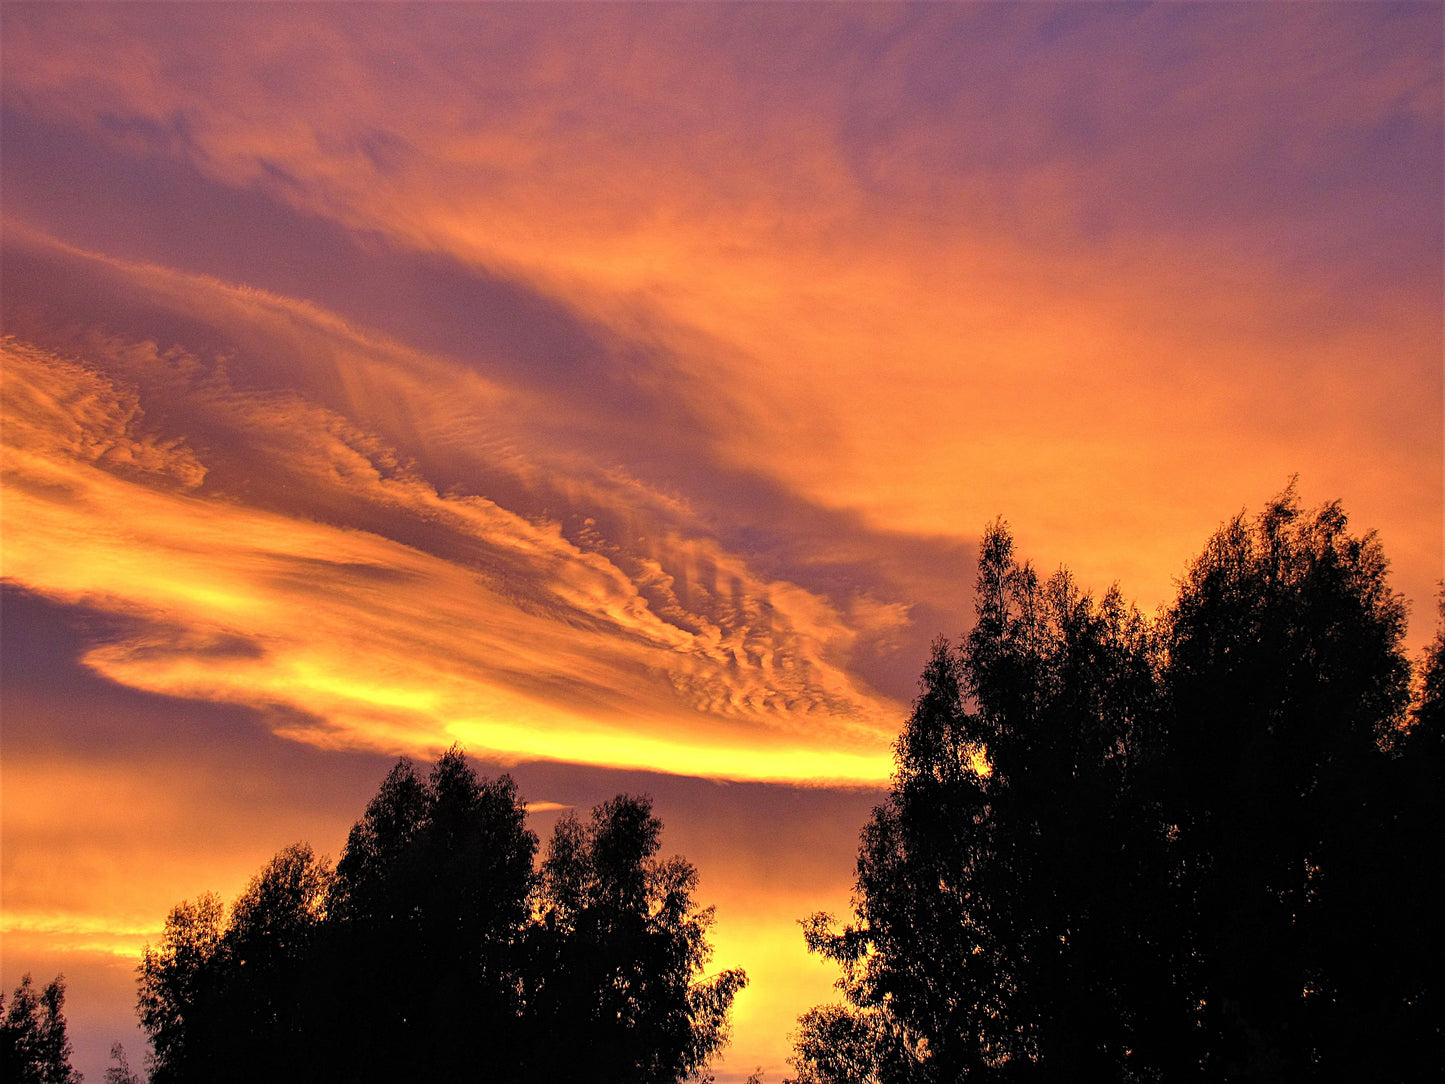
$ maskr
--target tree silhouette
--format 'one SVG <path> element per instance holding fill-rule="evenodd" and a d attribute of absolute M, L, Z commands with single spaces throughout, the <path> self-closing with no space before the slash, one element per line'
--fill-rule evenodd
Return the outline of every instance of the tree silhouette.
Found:
<path fill-rule="evenodd" d="M 1095 603 L 1062 571 L 1044 580 L 1014 558 L 1008 530 L 995 524 L 981 545 L 974 628 L 957 648 L 938 640 L 897 748 L 893 789 L 862 832 L 852 924 L 816 914 L 804 924 L 809 947 L 842 964 L 845 1004 L 817 1009 L 801 1018 L 793 1061 L 799 1082 L 1210 1078 L 1221 1080 L 1402 1079 L 1439 1045 L 1438 977 L 1407 949 L 1440 944 L 1409 878 L 1438 859 L 1440 802 L 1437 710 L 1428 670 L 1413 729 L 1404 732 L 1410 668 L 1402 649 L 1404 606 L 1389 589 L 1378 541 L 1350 535 L 1337 504 L 1303 513 L 1289 489 L 1254 519 L 1226 523 L 1187 572 L 1173 607 L 1151 624 L 1111 591 Z M 1389 1051 L 1368 1039 L 1369 1027 L 1392 1037 Z"/>
<path fill-rule="evenodd" d="M 1071 1065 L 1082 1077 L 1118 1076 L 1131 1033 L 1119 1009 L 1141 948 L 1118 919 L 1136 910 L 1141 857 L 1132 844 L 1148 833 L 1132 813 L 1133 771 L 1150 734 L 1156 696 L 1150 663 L 1152 645 L 1144 621 L 1112 592 L 1096 604 L 1062 572 L 1044 581 L 1013 557 L 1011 537 L 1000 523 L 984 536 L 977 583 L 978 621 L 960 648 L 936 640 L 911 717 L 895 747 L 897 768 L 891 795 L 864 830 L 859 857 L 855 923 L 835 933 L 830 916 L 814 915 L 805 928 L 809 947 L 844 964 L 844 992 L 853 1008 L 817 1011 L 802 1022 L 797 1065 L 801 1080 L 954 1080 L 964 1076 L 1016 1075 L 1020 1066 L 1045 1062 Z"/>
<path fill-rule="evenodd" d="M 151 1072 L 152 1084 L 199 1079 L 219 1082 L 273 1078 L 304 1079 L 315 1036 L 313 1023 L 308 1017 L 314 960 L 331 872 L 305 844 L 295 844 L 278 853 L 253 879 L 226 916 L 222 901 L 212 893 L 172 909 L 158 950 L 147 947 L 141 966 L 139 1009 L 142 1025 L 152 1039 Z"/>
<path fill-rule="evenodd" d="M 1440 961 L 1445 958 L 1445 941 L 1438 918 L 1439 896 L 1430 890 L 1429 870 L 1439 863 L 1445 838 L 1445 702 L 1445 630 L 1439 631 L 1421 661 L 1409 725 L 1386 733 L 1390 756 L 1365 758 L 1323 795 L 1333 816 L 1320 818 L 1323 858 L 1312 878 L 1310 941 L 1313 993 L 1309 1000 L 1312 1055 L 1323 1063 L 1341 1067 L 1359 1081 L 1428 1079 L 1445 1063 L 1445 999 L 1441 999 Z"/>
<path fill-rule="evenodd" d="M 745 981 L 741 971 L 701 980 L 712 910 L 692 906 L 695 872 L 683 859 L 656 860 L 661 828 L 647 800 L 622 796 L 597 808 L 588 826 L 563 816 L 540 872 L 535 869 L 537 838 L 526 826 L 526 809 L 510 777 L 481 780 L 453 747 L 423 780 L 408 760 L 398 761 L 352 830 L 334 873 L 302 843 L 283 850 L 261 871 L 227 914 L 214 895 L 174 908 L 158 949 L 147 949 L 141 969 L 140 1020 L 153 1039 L 152 1081 L 336 1081 L 564 1079 L 674 1081 L 703 1064 L 723 1043 L 731 998 Z"/>
<path fill-rule="evenodd" d="M 104 1072 L 104 1084 L 144 1084 L 140 1077 L 131 1067 L 123 1045 L 117 1042 L 112 1044 L 110 1051 L 112 1063 Z"/>
<path fill-rule="evenodd" d="M 570 814 L 558 819 L 541 868 L 540 921 L 532 931 L 528 999 L 531 1026 L 537 1030 L 535 1073 L 542 1079 L 648 1084 L 678 1080 L 704 1065 L 726 1040 L 727 1010 L 747 979 L 742 971 L 727 971 L 706 982 L 696 980 L 711 953 L 705 937 L 714 911 L 692 906 L 697 871 L 679 856 L 657 861 L 662 827 L 647 798 L 621 795 L 595 808 L 586 826 Z M 567 1035 L 566 1044 L 547 1041 L 547 1036 Z"/>
<path fill-rule="evenodd" d="M 138 1016 L 151 1041 L 150 1077 L 153 1084 L 163 1084 L 205 1077 L 215 1066 L 224 1047 L 221 1036 L 227 1022 L 219 1003 L 224 989 L 221 968 L 224 906 L 219 897 L 209 892 L 193 902 L 184 900 L 168 914 L 159 948 L 146 947 L 139 969 Z"/>
<path fill-rule="evenodd" d="M 13 993 L 8 1008 L 0 994 L 0 1078 L 11 1084 L 79 1084 L 83 1077 L 70 1066 L 71 1047 L 67 1034 L 64 1012 L 65 986 L 63 976 L 58 976 L 37 993 L 30 974 L 26 973 Z"/>
<path fill-rule="evenodd" d="M 1387 586 L 1385 559 L 1375 536 L 1352 537 L 1337 503 L 1306 514 L 1288 490 L 1252 521 L 1237 517 L 1216 533 L 1188 573 L 1166 621 L 1170 655 L 1163 676 L 1170 703 L 1170 737 L 1164 762 L 1167 823 L 1178 828 L 1179 905 L 1198 915 L 1179 961 L 1193 1004 L 1194 1055 L 1208 1075 L 1229 1079 L 1310 1079 L 1326 1057 L 1338 1073 L 1350 1016 L 1376 1002 L 1370 971 L 1382 961 L 1360 956 L 1358 943 L 1386 919 L 1374 885 L 1360 881 L 1381 848 L 1394 849 L 1394 817 L 1381 804 L 1381 786 L 1395 771 L 1381 747 L 1390 744 L 1407 708 L 1410 668 L 1402 647 L 1406 616 L 1402 599 Z M 1376 1056 L 1360 1044 L 1357 1072 Z"/>
<path fill-rule="evenodd" d="M 349 1080 L 385 1080 L 417 1073 L 436 1079 L 458 1079 L 483 1058 L 501 1078 L 521 1070 L 516 1040 L 521 1015 L 519 961 L 520 941 L 528 915 L 537 840 L 525 825 L 526 810 L 510 777 L 481 781 L 455 747 L 439 760 L 427 782 L 417 777 L 409 761 L 398 762 L 349 836 L 331 893 L 325 971 L 333 982 L 324 1003 L 331 1012 L 323 1031 L 334 1036 L 328 1072 L 345 1065 Z"/>

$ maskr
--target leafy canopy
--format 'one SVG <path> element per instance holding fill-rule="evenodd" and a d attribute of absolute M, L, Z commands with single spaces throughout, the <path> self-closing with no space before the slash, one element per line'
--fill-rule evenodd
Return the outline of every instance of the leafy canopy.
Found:
<path fill-rule="evenodd" d="M 37 992 L 31 976 L 27 972 L 12 995 L 8 1008 L 0 994 L 0 1079 L 13 1084 L 80 1084 L 81 1075 L 70 1066 L 71 1046 L 67 1034 L 64 1012 L 65 986 L 63 976 L 58 976 Z"/>
<path fill-rule="evenodd" d="M 1407 1079 L 1442 1059 L 1439 977 L 1439 925 L 1413 878 L 1440 858 L 1442 633 L 1422 667 L 1412 716 L 1403 600 L 1389 588 L 1378 539 L 1350 534 L 1338 504 L 1306 512 L 1288 489 L 1255 518 L 1235 517 L 1214 535 L 1183 577 L 1176 602 L 1150 622 L 1112 590 L 1095 601 L 1062 570 L 1044 579 L 1017 558 L 1006 526 L 991 526 L 980 547 L 974 627 L 959 645 L 936 641 L 911 716 L 897 742 L 893 788 L 862 832 L 852 922 L 816 914 L 804 923 L 808 947 L 841 964 L 843 1003 L 814 1009 L 800 1020 L 793 1062 L 799 1084 L 1025 1079 L 1216 1080 Z"/>
<path fill-rule="evenodd" d="M 424 779 L 405 758 L 392 769 L 352 830 L 335 871 L 302 843 L 279 852 L 228 911 L 214 895 L 174 908 L 159 948 L 147 949 L 140 973 L 140 1017 L 153 1045 L 151 1081 L 360 1081 L 486 1079 L 672 1082 L 702 1067 L 725 1042 L 731 1000 L 747 980 L 740 970 L 703 978 L 712 912 L 693 905 L 697 871 L 682 858 L 658 859 L 662 826 L 646 798 L 620 796 L 595 808 L 586 824 L 571 815 L 560 818 L 539 868 L 537 838 L 526 826 L 526 808 L 511 777 L 481 780 L 453 747 Z"/>

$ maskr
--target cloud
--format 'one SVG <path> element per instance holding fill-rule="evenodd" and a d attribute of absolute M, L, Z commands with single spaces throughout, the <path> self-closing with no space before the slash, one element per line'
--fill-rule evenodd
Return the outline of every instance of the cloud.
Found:
<path fill-rule="evenodd" d="M 177 902 L 211 889 L 232 900 L 271 853 L 300 838 L 333 858 L 388 766 L 387 757 L 340 753 L 274 738 L 240 709 L 161 697 L 116 685 L 64 661 L 90 638 L 124 631 L 125 622 L 6 587 L 5 607 L 5 823 L 4 917 L 7 975 L 64 971 L 71 983 L 70 1019 L 76 1044 L 91 1040 L 96 1071 L 103 1070 L 107 1045 L 128 1032 L 134 998 L 134 951 L 159 937 L 165 913 Z M 619 792 L 651 793 L 665 825 L 663 848 L 686 855 L 701 871 L 700 901 L 718 906 L 714 967 L 746 967 L 754 982 L 735 1019 L 733 1054 L 738 1065 L 781 1064 L 784 1034 L 802 1008 L 823 998 L 833 975 L 805 950 L 795 921 L 816 908 L 845 908 L 858 827 L 879 797 L 877 791 L 711 782 L 676 776 L 534 761 L 513 767 L 522 794 L 556 800 L 530 803 L 534 828 L 545 839 L 558 806 L 584 811 Z M 104 1002 L 88 998 L 99 967 L 113 968 L 117 977 Z M 56 639 L 56 623 L 74 630 L 70 638 Z M 497 765 L 473 761 L 484 774 L 496 774 Z M 103 1022 L 93 1016 L 102 1003 L 111 1010 Z"/>
<path fill-rule="evenodd" d="M 967 624 L 973 538 L 998 513 L 1012 520 L 1023 553 L 1155 604 L 1216 523 L 1300 473 L 1306 500 L 1341 497 L 1360 527 L 1379 527 L 1403 588 L 1423 615 L 1441 569 L 1441 27 L 1430 5 L 508 5 L 219 7 L 7 4 L 2 8 L 4 228 L 6 649 L 48 692 L 28 700 L 7 660 L 5 870 L 7 945 L 57 951 L 65 937 L 120 946 L 179 897 L 212 887 L 232 896 L 265 856 L 296 837 L 338 841 L 395 751 L 427 755 L 456 738 L 535 781 L 525 790 L 584 809 L 623 786 L 650 790 L 722 901 L 719 962 L 751 967 L 757 981 L 739 1003 L 739 1055 L 779 1066 L 781 1020 L 822 995 L 823 971 L 803 958 L 794 919 L 840 901 L 869 793 L 697 782 L 710 777 L 879 780 L 929 638 Z M 30 645 L 14 632 L 15 593 L 75 622 L 72 636 Z M 660 768 L 673 776 L 608 773 L 567 761 Z M 782 884 L 819 886 L 829 898 L 788 898 Z M 297 811 L 329 786 L 327 809 Z"/>
<path fill-rule="evenodd" d="M 1418 451 L 1439 443 L 1439 386 L 1439 23 L 1412 9 L 997 9 L 968 5 L 921 10 L 599 9 L 579 13 L 443 7 L 411 21 L 390 10 L 285 9 L 261 21 L 104 9 L 9 16 L 7 90 L 20 122 L 57 124 L 50 141 L 99 140 L 168 169 L 181 162 L 248 209 L 283 208 L 371 250 L 355 276 L 258 256 L 245 274 L 291 280 L 273 293 L 326 297 L 329 311 L 369 308 L 377 324 L 400 319 L 366 281 L 381 266 L 423 318 L 389 330 L 548 403 L 554 413 L 543 443 L 594 464 L 607 457 L 654 489 L 688 491 L 722 475 L 763 478 L 799 500 L 910 534 L 967 537 L 1001 511 L 1045 562 L 1069 561 L 1087 582 L 1122 581 L 1149 604 L 1163 599 L 1188 554 L 1219 520 L 1299 470 L 1323 497 L 1342 496 L 1408 556 L 1412 593 L 1428 595 L 1439 533 L 1396 509 L 1438 502 L 1439 465 Z M 1420 479 L 1399 502 L 1376 498 L 1386 479 Z M 171 207 L 204 190 L 198 182 L 172 192 Z M 197 228 L 226 202 L 213 193 Z M 247 248 L 241 229 L 219 248 Z"/>
<path fill-rule="evenodd" d="M 338 753 L 275 738 L 238 708 L 168 698 L 113 684 L 69 661 L 87 643 L 128 637 L 135 623 L 6 587 L 5 608 L 5 824 L 4 916 L 7 974 L 63 970 L 72 983 L 71 1021 L 77 1043 L 91 1038 L 98 1072 L 108 1046 L 126 1027 L 134 999 L 133 954 L 160 935 L 164 915 L 176 902 L 210 889 L 232 900 L 272 852 L 301 838 L 333 858 L 388 766 L 386 756 Z M 528 762 L 513 768 L 523 795 L 554 800 L 529 803 L 535 829 L 546 839 L 550 817 L 564 807 L 583 811 L 619 792 L 651 793 L 665 825 L 663 848 L 686 855 L 701 871 L 700 901 L 718 906 L 715 967 L 747 967 L 754 983 L 736 1018 L 734 1056 L 748 1069 L 761 1062 L 781 1064 L 784 1034 L 799 1011 L 824 996 L 833 976 L 804 949 L 795 921 L 813 909 L 845 907 L 858 827 L 879 795 L 877 791 L 713 782 L 649 772 L 623 772 L 552 762 Z M 116 969 L 109 1019 L 98 1021 L 86 991 L 101 965 Z M 95 949 L 94 958 L 74 951 L 81 943 Z M 473 758 L 484 775 L 500 769 Z"/>
<path fill-rule="evenodd" d="M 855 682 L 842 667 L 856 634 L 828 602 L 784 582 L 763 582 L 714 544 L 664 535 L 651 541 L 670 563 L 706 558 L 711 580 L 680 590 L 659 560 L 624 554 L 594 538 L 589 549 L 567 540 L 556 523 L 528 520 L 482 497 L 444 495 L 399 462 L 393 451 L 343 418 L 291 394 L 237 391 L 221 370 L 180 351 L 93 339 L 89 367 L 11 340 L 6 342 L 6 397 L 20 424 L 8 430 L 6 575 L 30 590 L 143 618 L 143 632 L 88 650 L 86 664 L 123 685 L 185 697 L 291 709 L 309 720 L 286 731 L 303 740 L 428 753 L 459 737 L 480 753 L 507 759 L 555 758 L 744 778 L 880 779 L 886 772 L 886 742 L 899 708 Z M 216 462 L 244 461 L 250 474 L 299 490 L 290 509 L 249 506 L 179 436 L 150 434 L 137 387 L 144 385 L 176 424 L 204 434 Z M 133 476 L 135 462 L 182 485 L 151 486 Z M 348 525 L 357 519 L 386 525 L 410 544 Z M 719 574 L 735 593 L 724 600 L 714 593 Z"/>

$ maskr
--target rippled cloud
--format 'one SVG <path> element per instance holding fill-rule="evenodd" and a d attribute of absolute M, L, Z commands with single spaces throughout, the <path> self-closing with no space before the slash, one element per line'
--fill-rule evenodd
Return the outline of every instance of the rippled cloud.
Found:
<path fill-rule="evenodd" d="M 1421 598 L 1438 563 L 1438 534 L 1398 508 L 1438 503 L 1439 467 L 1417 450 L 1439 442 L 1438 386 L 1440 207 L 1439 29 L 1411 6 L 1112 9 L 1105 16 L 1044 7 L 833 8 L 519 9 L 454 5 L 427 9 L 290 7 L 258 20 L 246 11 L 84 7 L 8 19 L 7 93 L 20 122 L 54 124 L 50 142 L 91 139 L 135 160 L 183 163 L 195 174 L 170 200 L 217 185 L 368 241 L 371 253 L 410 252 L 408 274 L 392 279 L 408 306 L 388 305 L 357 259 L 359 286 L 294 254 L 249 261 L 246 280 L 288 296 L 328 296 L 328 309 L 395 326 L 546 396 L 586 453 L 685 490 L 716 469 L 749 471 L 814 504 L 863 515 L 875 528 L 966 538 L 1003 511 L 1045 563 L 1063 560 L 1101 587 L 1115 577 L 1153 605 L 1212 524 L 1297 471 L 1389 533 Z M 6 198 L 62 235 L 80 212 L 54 219 L 57 194 L 12 182 Z M 189 251 L 156 220 L 147 243 L 196 264 L 237 259 Z M 708 469 L 679 473 L 674 463 L 701 449 Z M 254 242 L 238 227 L 221 247 L 244 252 Z M 1400 503 L 1375 498 L 1385 485 L 1408 488 Z M 1159 540 L 1147 557 L 1129 544 L 1141 534 Z"/>
<path fill-rule="evenodd" d="M 494 769 L 514 763 L 540 819 L 625 785 L 652 790 L 721 907 L 719 963 L 747 965 L 759 980 L 739 1001 L 739 1064 L 779 1072 L 790 1014 L 827 995 L 792 922 L 816 906 L 840 907 L 870 791 L 817 784 L 879 782 L 930 638 L 968 624 L 974 539 L 998 514 L 1012 521 L 1022 552 L 1154 607 L 1219 520 L 1274 493 L 1297 471 L 1304 500 L 1342 499 L 1357 526 L 1379 529 L 1422 643 L 1442 560 L 1442 28 L 1432 4 L 1308 5 L 472 5 L 77 4 L 0 6 L 4 274 L 5 900 L 7 966 L 46 966 L 68 939 L 111 961 L 111 1010 L 127 1020 L 132 992 L 120 958 L 176 898 L 208 888 L 234 893 L 266 855 L 296 838 L 338 841 L 395 752 L 426 756 L 457 739 Z"/>
<path fill-rule="evenodd" d="M 623 526 L 651 507 L 649 536 L 630 538 L 586 516 L 569 539 L 559 523 L 517 514 L 484 497 L 442 493 L 391 447 L 347 418 L 294 392 L 237 389 L 230 374 L 234 362 L 91 333 L 66 358 L 11 340 L 6 349 L 7 576 L 47 596 L 104 606 L 144 620 L 137 637 L 92 648 L 85 661 L 112 679 L 154 692 L 288 709 L 316 721 L 289 731 L 307 740 L 428 753 L 454 739 L 501 760 L 553 758 L 740 778 L 876 780 L 886 773 L 886 747 L 901 707 L 847 673 L 854 642 L 907 625 L 906 606 L 861 600 L 845 609 L 794 584 L 759 577 L 742 558 L 695 531 L 682 509 L 626 478 L 581 485 L 600 516 Z M 481 433 L 501 397 L 483 387 L 463 406 L 477 379 L 433 360 L 410 358 L 431 379 L 408 384 L 395 344 L 379 347 L 311 308 L 223 284 L 111 263 L 106 267 L 165 292 L 188 286 L 191 313 L 229 309 L 234 318 L 306 322 L 309 337 L 335 338 L 323 361 L 356 388 L 389 350 L 385 392 L 414 417 L 447 400 Z M 540 467 L 514 455 L 491 468 L 524 476 Z M 315 364 L 315 356 L 291 356 L 291 367 Z"/>

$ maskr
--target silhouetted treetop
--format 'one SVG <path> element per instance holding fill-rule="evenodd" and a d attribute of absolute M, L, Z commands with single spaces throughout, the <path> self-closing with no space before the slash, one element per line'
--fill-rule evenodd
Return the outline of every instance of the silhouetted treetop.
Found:
<path fill-rule="evenodd" d="M 543 1033 L 567 1034 L 574 1050 L 553 1049 L 540 1055 L 539 1068 L 544 1079 L 564 1079 L 584 1065 L 589 1081 L 675 1081 L 702 1067 L 726 1041 L 728 1007 L 747 980 L 742 971 L 725 971 L 709 980 L 697 980 L 712 952 L 705 937 L 713 918 L 712 909 L 693 906 L 696 870 L 680 856 L 659 860 L 661 826 L 648 798 L 621 795 L 594 808 L 585 825 L 570 813 L 558 818 L 541 867 L 538 926 L 531 947 L 538 955 L 530 972 L 540 980 L 527 995 Z"/>
<path fill-rule="evenodd" d="M 258 962 L 271 958 L 297 957 L 304 954 L 326 914 L 326 901 L 333 879 L 332 872 L 324 860 L 318 861 L 308 845 L 299 843 L 283 849 L 256 875 L 232 907 L 228 933 L 232 949 L 240 954 L 243 963 L 249 957 Z"/>
<path fill-rule="evenodd" d="M 157 1082 L 283 1079 L 291 1081 L 498 1080 L 674 1081 L 703 1065 L 725 1040 L 728 1009 L 745 980 L 740 971 L 702 979 L 711 910 L 693 907 L 696 872 L 682 859 L 657 860 L 661 827 L 647 799 L 620 796 L 597 807 L 587 825 L 563 815 L 539 870 L 537 837 L 526 826 L 526 809 L 511 778 L 481 779 L 454 746 L 424 780 L 405 758 L 394 766 L 350 834 L 334 873 L 301 843 L 283 850 L 259 873 L 228 914 L 214 895 L 173 910 L 159 948 L 147 950 L 141 970 L 140 1018 L 153 1039 L 152 1079 Z"/>
<path fill-rule="evenodd" d="M 1445 591 L 1437 599 L 1438 613 L 1436 635 L 1427 647 L 1421 660 L 1418 696 L 1413 707 L 1411 724 L 1405 740 L 1416 755 L 1438 759 L 1445 755 Z"/>
<path fill-rule="evenodd" d="M 937 640 L 897 747 L 893 790 L 862 831 L 852 923 L 817 914 L 804 923 L 808 947 L 842 964 L 844 1004 L 817 1008 L 800 1019 L 793 1062 L 799 1084 L 1025 1079 L 1410 1080 L 1443 1059 L 1437 906 L 1415 879 L 1440 860 L 1442 639 L 1428 652 L 1408 733 L 1411 665 L 1402 648 L 1406 613 L 1374 534 L 1353 535 L 1338 504 L 1302 510 L 1291 487 L 1256 516 L 1227 521 L 1185 572 L 1176 600 L 1152 623 L 1111 590 L 1096 602 L 1063 570 L 1044 579 L 1017 558 L 1005 525 L 990 526 L 980 548 L 974 625 L 958 647 Z"/>
<path fill-rule="evenodd" d="M 331 905 L 336 917 L 342 920 L 372 910 L 381 900 L 368 898 L 396 879 L 405 877 L 411 856 L 411 844 L 425 821 L 430 799 L 426 786 L 417 776 L 410 761 L 403 757 L 389 772 L 361 818 L 351 829 L 337 870 Z"/>
<path fill-rule="evenodd" d="M 70 1066 L 71 1049 L 64 1013 L 65 985 L 63 976 L 58 976 L 37 992 L 30 974 L 26 973 L 6 1006 L 0 993 L 0 1078 L 9 1084 L 80 1084 L 83 1077 Z"/>

